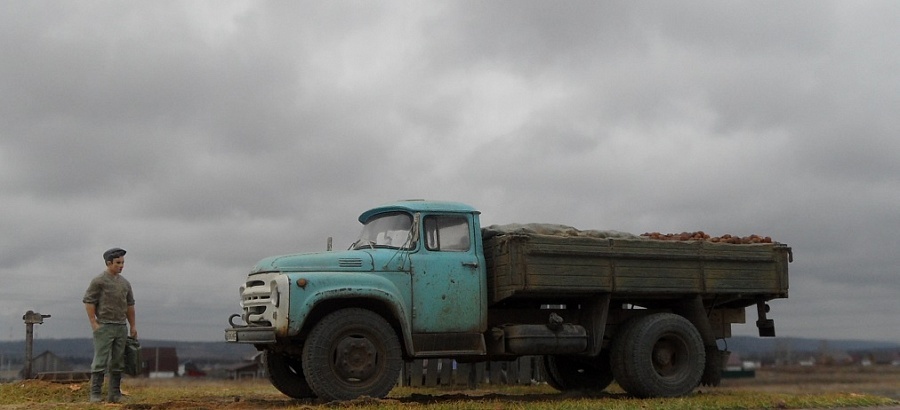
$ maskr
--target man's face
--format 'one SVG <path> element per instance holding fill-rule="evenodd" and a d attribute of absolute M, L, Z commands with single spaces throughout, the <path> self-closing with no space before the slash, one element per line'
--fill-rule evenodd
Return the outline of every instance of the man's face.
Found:
<path fill-rule="evenodd" d="M 106 263 L 107 265 L 107 269 L 110 273 L 117 274 L 121 273 L 123 269 L 124 265 L 124 256 L 118 257 Z"/>

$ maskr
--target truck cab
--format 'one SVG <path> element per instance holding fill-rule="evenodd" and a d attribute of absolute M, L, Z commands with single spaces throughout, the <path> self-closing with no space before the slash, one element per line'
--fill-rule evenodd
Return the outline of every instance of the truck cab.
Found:
<path fill-rule="evenodd" d="M 302 375 L 303 355 L 312 355 L 307 341 L 324 318 L 340 311 L 371 312 L 384 321 L 389 332 L 397 336 L 396 352 L 404 358 L 421 357 L 483 355 L 486 349 L 483 336 L 487 326 L 487 301 L 485 263 L 480 232 L 479 212 L 472 207 L 461 203 L 411 200 L 389 203 L 366 211 L 358 217 L 362 229 L 358 239 L 345 251 L 332 251 L 275 256 L 263 259 L 254 266 L 240 290 L 242 313 L 231 317 L 231 328 L 226 329 L 226 342 L 249 343 L 266 352 L 270 374 L 279 367 L 290 369 L 287 374 Z M 338 344 L 364 340 L 356 350 L 361 357 L 385 349 L 365 336 L 352 335 L 332 341 Z M 306 384 L 306 380 L 272 381 L 276 386 Z M 307 397 L 312 393 L 307 387 L 293 392 L 295 397 Z M 346 375 L 355 373 L 347 369 L 338 370 Z M 387 375 L 388 379 L 396 380 L 396 375 Z"/>
<path fill-rule="evenodd" d="M 407 306 L 409 329 L 414 341 L 408 348 L 411 352 L 475 350 L 464 343 L 454 346 L 453 340 L 479 339 L 487 326 L 486 281 L 480 231 L 479 212 L 467 205 L 447 202 L 403 201 L 374 208 L 362 214 L 358 220 L 364 225 L 359 239 L 351 246 L 352 250 L 369 254 L 375 260 L 383 261 L 380 271 L 401 275 L 406 279 L 401 290 Z"/>

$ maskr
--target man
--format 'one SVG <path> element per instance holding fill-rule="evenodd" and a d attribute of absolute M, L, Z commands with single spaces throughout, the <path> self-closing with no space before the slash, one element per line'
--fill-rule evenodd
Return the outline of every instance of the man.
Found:
<path fill-rule="evenodd" d="M 107 400 L 112 403 L 120 402 L 122 398 L 120 387 L 122 374 L 124 367 L 124 355 L 127 335 L 126 322 L 130 329 L 130 337 L 137 338 L 133 292 L 130 284 L 121 274 L 124 267 L 124 256 L 127 252 L 120 248 L 112 248 L 102 254 L 107 269 L 92 280 L 84 295 L 83 300 L 93 333 L 94 355 L 91 367 L 91 379 L 90 402 L 102 402 L 101 392 L 104 380 L 104 372 L 108 369 L 110 373 Z"/>

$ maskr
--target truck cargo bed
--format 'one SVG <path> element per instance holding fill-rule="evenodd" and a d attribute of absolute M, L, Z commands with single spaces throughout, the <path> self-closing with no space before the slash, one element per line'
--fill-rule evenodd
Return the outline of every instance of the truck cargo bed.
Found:
<path fill-rule="evenodd" d="M 788 297 L 788 264 L 792 250 L 784 244 L 725 244 L 702 241 L 670 241 L 515 233 L 484 236 L 489 302 L 493 305 L 507 300 L 569 298 L 609 292 L 615 297 L 662 298 L 693 294 L 732 300 L 732 304 L 748 306 L 758 300 Z"/>

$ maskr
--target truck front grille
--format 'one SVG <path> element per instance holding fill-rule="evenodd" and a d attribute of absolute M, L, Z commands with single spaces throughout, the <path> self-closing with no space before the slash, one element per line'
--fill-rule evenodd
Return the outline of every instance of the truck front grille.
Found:
<path fill-rule="evenodd" d="M 251 280 L 248 280 L 245 285 L 241 290 L 241 302 L 243 313 L 243 319 L 248 325 L 271 326 L 274 322 L 277 316 L 277 310 L 279 303 L 279 293 L 275 279 L 279 274 L 276 272 L 264 274 L 262 277 L 256 276 Z"/>

